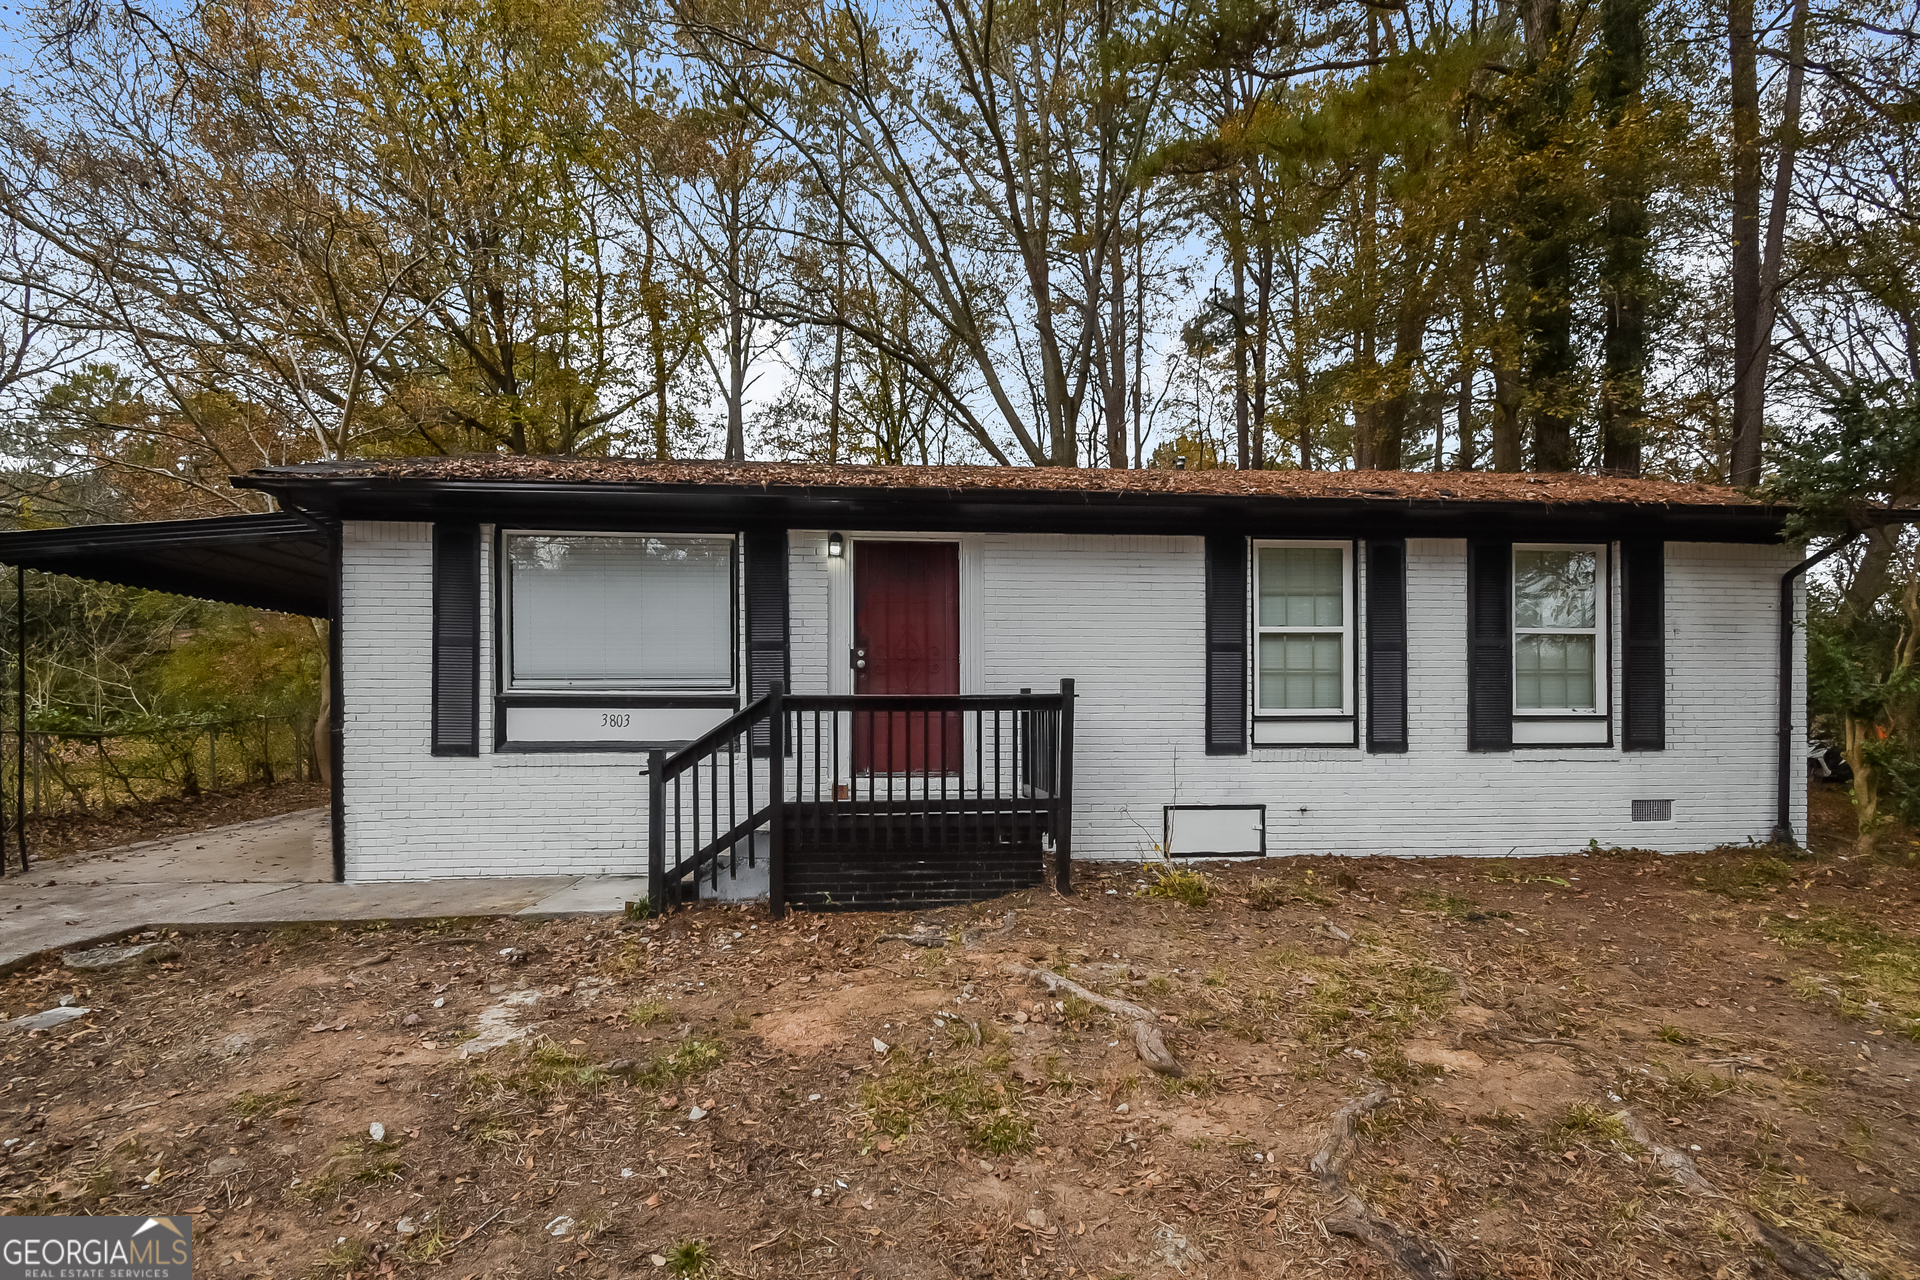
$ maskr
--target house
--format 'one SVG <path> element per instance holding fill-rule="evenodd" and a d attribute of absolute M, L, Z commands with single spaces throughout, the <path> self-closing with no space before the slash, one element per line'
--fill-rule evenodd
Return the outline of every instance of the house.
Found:
<path fill-rule="evenodd" d="M 3 537 L 0 560 L 243 600 L 335 617 L 336 866 L 349 881 L 485 874 L 646 874 L 668 889 L 773 869 L 775 902 L 900 902 L 997 892 L 1078 860 L 1312 854 L 1545 854 L 1616 845 L 1671 852 L 1786 837 L 1805 828 L 1805 797 L 1787 750 L 1805 734 L 1798 550 L 1781 543 L 1784 512 L 1725 487 L 1567 474 L 1098 470 L 677 463 L 477 456 L 268 467 L 233 481 L 272 496 L 284 515 Z"/>

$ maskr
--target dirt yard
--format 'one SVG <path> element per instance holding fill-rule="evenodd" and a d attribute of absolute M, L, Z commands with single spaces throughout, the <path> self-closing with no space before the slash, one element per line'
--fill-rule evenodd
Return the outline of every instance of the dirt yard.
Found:
<path fill-rule="evenodd" d="M 817 914 L 769 924 L 762 910 L 703 906 L 653 921 L 442 922 L 432 927 L 188 935 L 163 963 L 83 974 L 48 963 L 0 983 L 0 1009 L 13 1016 L 73 998 L 92 1013 L 57 1029 L 0 1037 L 0 1205 L 15 1213 L 192 1212 L 204 1277 L 416 1276 L 1229 1277 L 1919 1276 L 1920 877 L 1899 855 L 1790 861 L 1756 849 L 1676 859 L 1598 850 L 1552 860 L 1271 861 L 1164 883 L 1136 868 L 1080 867 L 1074 897 L 1042 892 L 913 918 Z M 1150 1013 L 1143 1025 L 1021 971 L 1043 970 Z M 1185 1076 L 1157 1075 L 1135 1047 L 1157 1032 Z"/>

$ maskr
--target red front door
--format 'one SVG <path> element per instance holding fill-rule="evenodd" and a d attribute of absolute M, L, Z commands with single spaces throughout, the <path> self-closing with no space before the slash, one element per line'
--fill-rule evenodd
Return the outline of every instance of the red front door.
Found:
<path fill-rule="evenodd" d="M 880 542 L 862 540 L 854 547 L 854 690 L 856 694 L 949 695 L 959 694 L 959 549 L 956 543 L 922 541 Z M 955 712 L 909 711 L 856 714 L 853 726 L 854 770 L 865 773 L 959 773 L 963 757 L 961 718 Z"/>

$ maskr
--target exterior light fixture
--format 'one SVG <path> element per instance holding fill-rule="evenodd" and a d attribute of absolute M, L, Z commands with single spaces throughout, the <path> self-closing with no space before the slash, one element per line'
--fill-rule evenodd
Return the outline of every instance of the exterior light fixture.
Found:
<path fill-rule="evenodd" d="M 831 532 L 827 544 L 827 553 L 829 557 L 840 558 L 844 556 L 845 542 L 843 535 L 838 532 Z"/>

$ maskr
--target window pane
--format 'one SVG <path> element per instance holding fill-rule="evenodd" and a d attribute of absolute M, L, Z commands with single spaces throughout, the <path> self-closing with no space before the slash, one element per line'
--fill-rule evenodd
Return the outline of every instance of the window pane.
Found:
<path fill-rule="evenodd" d="M 638 686 L 726 687 L 732 683 L 731 590 L 732 540 L 712 537 L 671 537 L 516 535 L 509 537 L 513 679 L 521 685 L 627 687 Z"/>
<path fill-rule="evenodd" d="M 1515 624 L 1517 628 L 1591 628 L 1597 624 L 1597 555 L 1591 550 L 1515 550 L 1514 555 L 1515 587 Z"/>
<path fill-rule="evenodd" d="M 1338 548 L 1268 547 L 1259 549 L 1259 626 L 1340 626 L 1344 625 L 1343 552 Z"/>
<path fill-rule="evenodd" d="M 1343 637 L 1339 635 L 1295 635 L 1261 635 L 1259 646 L 1259 705 L 1264 710 L 1341 710 L 1343 703 Z"/>
<path fill-rule="evenodd" d="M 1567 710 L 1590 711 L 1596 709 L 1595 684 L 1595 637 L 1571 635 L 1528 635 L 1517 637 L 1515 651 L 1515 707 L 1527 710 Z"/>

